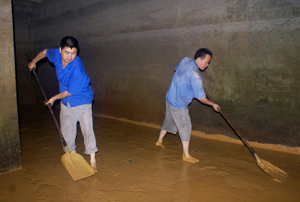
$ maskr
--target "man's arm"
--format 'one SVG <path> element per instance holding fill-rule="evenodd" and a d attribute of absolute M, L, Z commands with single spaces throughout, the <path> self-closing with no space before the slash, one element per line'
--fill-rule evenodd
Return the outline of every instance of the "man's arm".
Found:
<path fill-rule="evenodd" d="M 50 104 L 52 106 L 55 100 L 62 99 L 71 95 L 71 94 L 66 91 L 63 91 L 63 92 L 56 95 L 50 98 L 45 104 L 46 105 Z"/>
<path fill-rule="evenodd" d="M 199 101 L 205 104 L 212 106 L 215 111 L 218 112 L 220 112 L 218 111 L 222 108 L 220 106 L 211 101 L 205 97 L 206 98 L 197 98 Z"/>
<path fill-rule="evenodd" d="M 29 63 L 28 62 L 28 67 L 30 71 L 31 71 L 36 68 L 36 63 L 47 56 L 46 53 L 47 55 L 47 49 L 44 49 L 44 50 L 37 54 L 35 58 Z"/>

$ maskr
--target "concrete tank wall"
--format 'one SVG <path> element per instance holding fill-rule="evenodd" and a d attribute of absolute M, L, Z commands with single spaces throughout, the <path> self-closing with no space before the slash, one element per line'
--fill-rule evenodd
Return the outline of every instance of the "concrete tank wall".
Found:
<path fill-rule="evenodd" d="M 11 1 L 7 0 L 0 0 L 0 27 L 1 25 L 0 34 L 0 59 L 1 63 L 0 84 L 0 149 L 0 174 L 14 170 L 15 170 L 21 167 L 21 155 L 20 142 L 18 120 L 17 108 L 16 85 L 14 53 L 13 28 L 12 14 L 12 10 Z"/>
<path fill-rule="evenodd" d="M 164 97 L 170 83 L 175 65 L 185 56 L 192 57 L 198 48 L 206 47 L 212 50 L 214 54 L 211 65 L 202 75 L 205 89 L 215 102 L 219 103 L 225 115 L 247 140 L 295 146 L 300 146 L 299 119 L 299 75 L 299 43 L 300 3 L 296 0 L 263 1 L 257 0 L 216 0 L 206 1 L 190 0 L 186 1 L 170 0 L 163 1 L 157 0 L 93 0 L 81 1 L 69 0 L 63 1 L 53 0 L 33 5 L 33 21 L 35 54 L 45 48 L 58 47 L 60 39 L 66 35 L 73 35 L 78 39 L 81 47 L 80 56 L 92 81 L 92 86 L 95 91 L 94 113 L 119 117 L 161 125 L 164 117 L 165 103 Z M 222 118 L 210 108 L 193 101 L 190 110 L 194 130 L 199 130 L 209 133 L 219 133 L 234 137 L 236 136 Z M 50 95 L 57 93 L 57 85 L 53 68 L 46 62 L 39 67 L 40 74 L 45 81 L 44 85 Z M 49 77 L 47 69 L 51 69 Z"/>
<path fill-rule="evenodd" d="M 20 105 L 31 104 L 36 102 L 36 97 L 34 89 L 35 85 L 35 80 L 31 75 L 27 67 L 28 62 L 34 54 L 34 40 L 33 42 L 34 37 L 32 15 L 32 2 L 24 1 L 14 1 L 13 4 L 14 28 L 14 37 L 16 50 L 15 55 L 17 70 L 16 72 L 18 88 L 18 104 Z"/>

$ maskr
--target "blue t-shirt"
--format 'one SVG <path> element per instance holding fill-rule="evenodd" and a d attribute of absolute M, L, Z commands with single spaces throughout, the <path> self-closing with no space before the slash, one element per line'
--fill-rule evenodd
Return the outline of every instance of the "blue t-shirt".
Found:
<path fill-rule="evenodd" d="M 62 58 L 59 49 L 47 49 L 47 56 L 48 60 L 55 64 L 56 72 L 59 83 L 59 87 L 60 93 L 66 91 L 72 95 L 62 99 L 62 103 L 67 106 L 67 103 L 69 103 L 71 107 L 92 103 L 94 97 L 94 93 L 90 85 L 90 79 L 87 75 L 85 71 L 84 66 L 81 61 L 79 57 L 76 55 L 75 59 L 71 62 L 63 69 L 62 66 Z"/>
<path fill-rule="evenodd" d="M 175 72 L 169 88 L 166 95 L 166 99 L 169 104 L 173 107 L 179 109 L 187 109 L 193 98 L 202 98 L 206 97 L 203 87 L 200 71 L 194 59 L 186 57 L 175 67 Z"/>

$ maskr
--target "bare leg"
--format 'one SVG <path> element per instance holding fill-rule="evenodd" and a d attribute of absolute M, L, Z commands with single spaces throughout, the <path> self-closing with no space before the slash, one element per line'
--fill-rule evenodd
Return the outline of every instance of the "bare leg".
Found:
<path fill-rule="evenodd" d="M 158 141 L 161 141 L 162 142 L 165 135 L 166 135 L 167 131 L 163 130 L 161 130 L 160 133 Z"/>
<path fill-rule="evenodd" d="M 189 141 L 182 141 L 183 153 L 182 159 L 185 161 L 192 163 L 196 163 L 200 161 L 199 160 L 191 156 L 190 157 L 189 150 Z"/>
<path fill-rule="evenodd" d="M 91 166 L 94 170 L 94 172 L 98 172 L 96 164 L 95 153 L 91 153 L 90 156 L 90 160 Z"/>
<path fill-rule="evenodd" d="M 190 157 L 189 150 L 189 141 L 182 141 L 183 152 L 186 157 Z"/>
<path fill-rule="evenodd" d="M 163 139 L 165 136 L 167 132 L 168 131 L 161 130 L 160 133 L 158 141 L 156 142 L 156 146 L 164 148 L 164 145 L 162 143 Z"/>

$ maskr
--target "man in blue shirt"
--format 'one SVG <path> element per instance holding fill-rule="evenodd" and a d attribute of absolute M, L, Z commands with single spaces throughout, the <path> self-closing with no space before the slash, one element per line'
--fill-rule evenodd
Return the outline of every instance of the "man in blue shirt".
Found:
<path fill-rule="evenodd" d="M 166 95 L 166 110 L 165 119 L 161 129 L 160 134 L 155 146 L 161 147 L 165 147 L 162 143 L 163 139 L 167 132 L 175 134 L 178 132 L 182 143 L 183 153 L 182 160 L 193 163 L 199 162 L 199 160 L 189 155 L 189 144 L 191 135 L 191 131 L 192 127 L 188 109 L 188 106 L 194 98 L 198 99 L 201 103 L 212 106 L 214 110 L 218 112 L 220 108 L 219 105 L 216 104 L 207 99 L 203 87 L 200 71 L 204 71 L 208 66 L 212 57 L 212 52 L 205 48 L 200 48 L 195 54 L 194 59 L 186 57 L 175 67 L 175 72 L 173 77 L 169 88 Z"/>
<path fill-rule="evenodd" d="M 56 49 L 46 49 L 42 51 L 27 65 L 31 72 L 31 70 L 36 68 L 36 63 L 42 59 L 47 57 L 50 62 L 54 63 L 59 84 L 59 89 L 60 93 L 50 98 L 45 104 L 53 105 L 54 101 L 61 99 L 60 120 L 61 130 L 70 152 L 76 152 L 76 147 L 75 142 L 77 131 L 77 122 L 79 122 L 81 127 L 82 133 L 84 137 L 85 150 L 85 154 L 90 156 L 90 163 L 95 172 L 97 172 L 95 153 L 99 150 L 96 146 L 96 141 L 93 128 L 92 107 L 92 102 L 94 98 L 94 93 L 90 85 L 90 79 L 87 75 L 80 59 L 77 55 L 79 48 L 78 42 L 74 37 L 66 36 L 61 40 L 60 47 Z"/>

